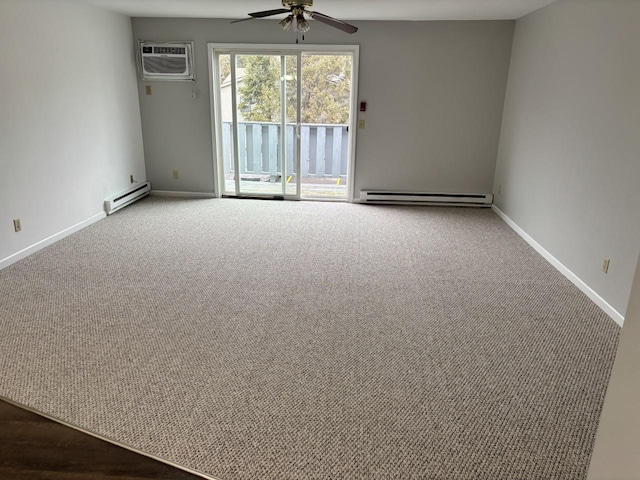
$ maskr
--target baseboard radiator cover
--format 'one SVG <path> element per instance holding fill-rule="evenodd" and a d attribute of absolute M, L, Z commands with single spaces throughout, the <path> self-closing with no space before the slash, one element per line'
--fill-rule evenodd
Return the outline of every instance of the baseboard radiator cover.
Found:
<path fill-rule="evenodd" d="M 493 194 L 439 193 L 417 192 L 382 191 L 368 190 L 362 190 L 360 193 L 360 203 L 369 204 L 409 204 L 428 205 L 461 206 L 491 207 L 493 200 Z"/>
<path fill-rule="evenodd" d="M 104 206 L 107 216 L 122 208 L 148 195 L 151 190 L 151 186 L 150 182 L 144 182 L 134 187 L 106 199 L 104 203 Z"/>

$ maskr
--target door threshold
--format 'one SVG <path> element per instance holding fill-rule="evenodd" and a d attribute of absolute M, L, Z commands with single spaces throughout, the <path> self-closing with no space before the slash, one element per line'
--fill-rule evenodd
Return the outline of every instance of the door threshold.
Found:
<path fill-rule="evenodd" d="M 345 203 L 349 203 L 348 199 L 344 198 L 334 198 L 312 197 L 302 197 L 301 200 L 307 201 L 324 202 Z"/>
<path fill-rule="evenodd" d="M 274 196 L 266 195 L 222 195 L 221 198 L 245 199 L 262 200 L 285 200 L 285 197 L 281 195 L 272 195 Z M 292 199 L 287 199 L 288 200 L 294 200 Z"/>

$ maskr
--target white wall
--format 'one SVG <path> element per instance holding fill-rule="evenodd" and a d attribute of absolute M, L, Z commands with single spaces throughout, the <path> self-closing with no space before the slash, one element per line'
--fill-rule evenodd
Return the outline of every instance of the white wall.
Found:
<path fill-rule="evenodd" d="M 494 188 L 496 205 L 550 253 L 581 279 L 615 309 L 624 315 L 640 247 L 640 98 L 638 87 L 640 83 L 640 2 L 621 0 L 562 0 L 517 21 L 516 25 Z M 606 276 L 601 271 L 604 256 L 612 260 Z"/>
<path fill-rule="evenodd" d="M 129 175 L 140 181 L 145 180 L 145 172 L 130 19 L 80 2 L 68 0 L 2 0 L 0 6 L 0 172 L 0 265 L 7 265 L 14 254 L 102 212 L 102 203 L 106 197 L 129 187 Z M 14 233 L 13 218 L 21 218 L 23 232 Z"/>
<path fill-rule="evenodd" d="M 306 44 L 360 44 L 359 98 L 368 103 L 368 111 L 359 117 L 366 120 L 366 130 L 357 132 L 355 191 L 365 188 L 398 189 L 413 191 L 469 192 L 490 193 L 492 188 L 514 23 L 510 21 L 482 22 L 375 22 L 352 22 L 361 28 L 356 35 L 348 35 L 315 22 L 306 37 Z M 231 25 L 228 20 L 134 18 L 134 38 L 149 40 L 192 40 L 196 41 L 197 99 L 191 100 L 192 84 L 148 82 L 139 84 L 147 171 L 154 188 L 165 190 L 211 192 L 214 187 L 208 78 L 207 43 L 294 43 L 295 35 L 282 30 L 274 20 L 260 20 Z M 153 85 L 153 96 L 144 96 L 144 84 Z M 180 171 L 180 180 L 171 179 L 174 168 Z"/>
<path fill-rule="evenodd" d="M 588 476 L 588 480 L 637 480 L 640 476 L 640 416 L 638 412 L 640 405 L 640 336 L 640 260 L 637 267 L 624 325 L 621 334 L 618 350 L 606 396 L 600 421 Z"/>

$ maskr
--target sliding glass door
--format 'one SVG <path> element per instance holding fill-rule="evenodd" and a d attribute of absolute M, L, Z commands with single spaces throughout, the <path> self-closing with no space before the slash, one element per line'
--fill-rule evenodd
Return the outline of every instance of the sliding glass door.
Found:
<path fill-rule="evenodd" d="M 223 196 L 241 196 L 292 199 L 308 198 L 338 200 L 348 200 L 353 150 L 353 129 L 348 128 L 354 120 L 353 113 L 354 93 L 352 87 L 353 82 L 354 52 L 308 51 L 298 48 L 263 48 L 247 46 L 210 46 L 212 65 L 217 163 L 219 193 Z"/>
<path fill-rule="evenodd" d="M 232 196 L 252 196 L 272 198 L 299 198 L 300 188 L 298 174 L 299 148 L 298 133 L 300 129 L 299 80 L 300 53 L 232 51 L 216 55 L 220 81 L 221 151 L 223 161 L 222 170 L 223 175 L 222 194 Z"/>

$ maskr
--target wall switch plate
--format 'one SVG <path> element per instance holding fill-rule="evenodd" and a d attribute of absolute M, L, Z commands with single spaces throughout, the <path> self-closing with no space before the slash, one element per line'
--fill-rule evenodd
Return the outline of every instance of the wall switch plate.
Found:
<path fill-rule="evenodd" d="M 13 219 L 14 229 L 16 233 L 21 231 L 21 223 L 20 219 Z"/>
<path fill-rule="evenodd" d="M 604 260 L 602 268 L 602 272 L 606 274 L 608 272 L 610 261 L 610 259 L 605 257 Z"/>
<path fill-rule="evenodd" d="M 173 179 L 179 179 L 179 174 L 178 170 L 173 170 Z"/>
<path fill-rule="evenodd" d="M 146 95 L 152 95 L 152 89 L 150 85 L 146 85 L 145 87 L 145 91 Z"/>
<path fill-rule="evenodd" d="M 360 130 L 364 130 L 365 128 L 365 120 L 359 120 L 358 127 Z"/>

